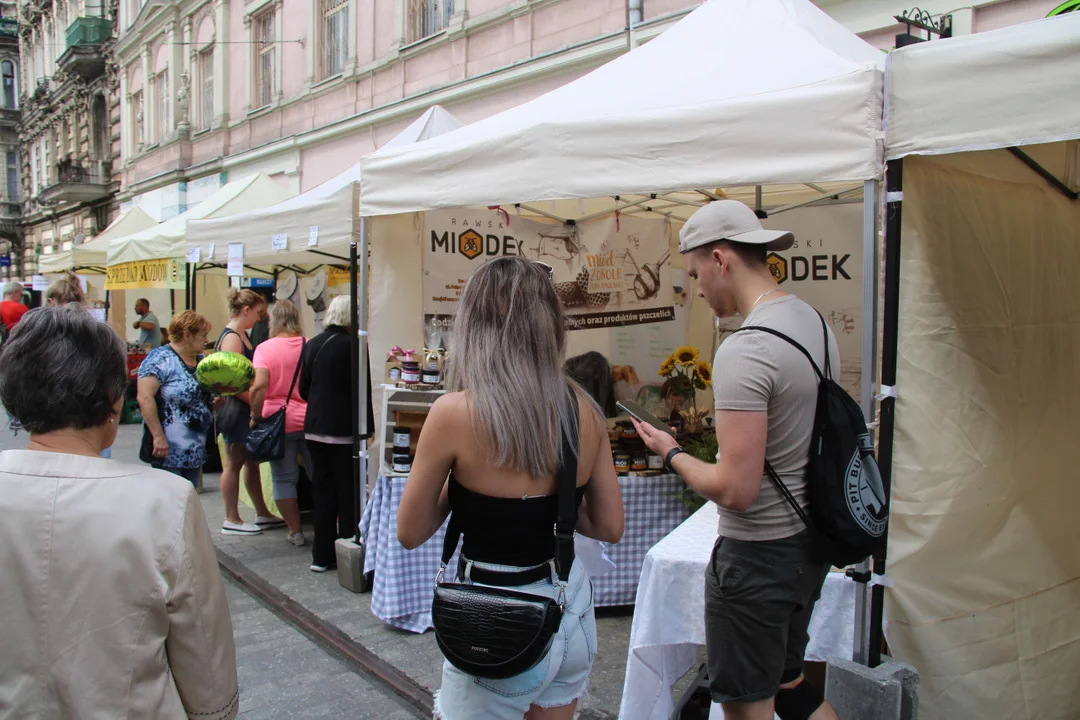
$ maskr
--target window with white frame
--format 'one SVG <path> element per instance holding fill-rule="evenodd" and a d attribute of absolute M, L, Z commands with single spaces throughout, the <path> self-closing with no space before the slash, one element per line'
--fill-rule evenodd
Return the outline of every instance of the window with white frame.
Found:
<path fill-rule="evenodd" d="M 408 0 L 409 42 L 415 42 L 440 32 L 446 28 L 453 10 L 453 0 Z"/>
<path fill-rule="evenodd" d="M 199 99 L 200 129 L 210 129 L 214 115 L 213 97 L 214 93 L 214 50 L 211 46 L 199 52 L 197 57 L 198 67 L 197 71 Z"/>
<path fill-rule="evenodd" d="M 277 46 L 275 27 L 275 12 L 271 9 L 253 18 L 255 37 L 255 43 L 253 96 L 252 100 L 254 108 L 260 108 L 272 103 L 275 91 L 275 78 Z"/>
<path fill-rule="evenodd" d="M 2 89 L 3 107 L 6 109 L 16 109 L 18 105 L 18 84 L 16 79 L 17 71 L 14 63 L 9 60 L 4 60 L 0 65 L 0 76 L 2 76 Z"/>
<path fill-rule="evenodd" d="M 154 84 L 157 104 L 156 109 L 156 131 L 155 135 L 157 143 L 164 143 L 168 137 L 169 129 L 169 110 L 170 102 L 168 83 L 168 71 L 164 70 L 155 77 Z"/>
<path fill-rule="evenodd" d="M 5 151 L 6 177 L 6 196 L 7 202 L 12 203 L 19 202 L 19 179 L 18 154 L 16 150 L 9 149 Z"/>
<path fill-rule="evenodd" d="M 320 0 L 320 5 L 322 20 L 322 79 L 330 78 L 343 72 L 348 53 L 349 0 Z"/>

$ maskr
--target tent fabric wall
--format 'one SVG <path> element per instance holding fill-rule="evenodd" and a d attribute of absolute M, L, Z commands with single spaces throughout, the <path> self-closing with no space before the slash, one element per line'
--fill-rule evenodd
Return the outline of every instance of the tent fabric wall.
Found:
<path fill-rule="evenodd" d="M 291 197 L 291 193 L 262 172 L 251 176 L 228 183 L 190 210 L 146 230 L 112 240 L 108 247 L 107 262 L 109 266 L 127 262 L 164 258 L 186 257 L 186 236 L 188 222 L 194 219 L 226 216 L 273 204 Z M 220 252 L 224 255 L 228 250 L 223 246 Z"/>
<path fill-rule="evenodd" d="M 896 587 L 886 594 L 887 637 L 893 654 L 920 671 L 920 718 L 1006 718 L 1051 720 L 1080 717 L 1080 612 L 1080 555 L 1076 551 L 1076 508 L 1080 506 L 1075 413 L 1080 401 L 1075 365 L 1080 354 L 1080 204 L 1066 199 L 1005 151 L 905 159 L 897 407 L 888 572 Z"/>
<path fill-rule="evenodd" d="M 856 37 L 807 0 L 710 0 L 662 35 L 582 77 L 522 105 L 412 147 L 382 149 L 362 159 L 362 215 L 374 215 L 564 198 L 584 198 L 731 185 L 878 179 L 882 160 L 881 124 L 884 54 Z"/>
<path fill-rule="evenodd" d="M 1080 75 L 1080 13 L 1073 13 L 984 33 L 909 46 L 889 54 L 887 115 L 888 159 L 914 154 L 936 154 L 1034 144 L 1080 138 L 1080 94 L 1077 90 L 1077 79 Z"/>
<path fill-rule="evenodd" d="M 39 257 L 39 274 L 60 273 L 68 270 L 92 267 L 105 267 L 109 243 L 114 239 L 152 228 L 158 224 L 148 213 L 136 206 L 118 216 L 110 225 L 88 242 L 73 246 L 71 250 Z"/>

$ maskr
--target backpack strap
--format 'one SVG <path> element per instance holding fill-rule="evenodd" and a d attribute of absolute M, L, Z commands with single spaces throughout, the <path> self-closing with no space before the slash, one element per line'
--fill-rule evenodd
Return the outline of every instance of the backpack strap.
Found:
<path fill-rule="evenodd" d="M 749 331 L 760 331 L 777 337 L 787 342 L 801 352 L 809 361 L 819 379 L 823 380 L 827 378 L 831 378 L 831 370 L 829 356 L 828 340 L 827 329 L 821 317 L 825 341 L 825 372 L 823 373 L 809 352 L 805 347 L 787 335 L 781 332 L 771 328 L 763 326 L 747 326 L 741 327 L 733 332 L 732 335 L 742 332 Z"/>

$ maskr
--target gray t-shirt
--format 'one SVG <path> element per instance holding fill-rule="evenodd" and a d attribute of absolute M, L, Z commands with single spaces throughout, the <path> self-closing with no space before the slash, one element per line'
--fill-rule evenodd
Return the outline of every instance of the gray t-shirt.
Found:
<path fill-rule="evenodd" d="M 807 504 L 805 474 L 816 407 L 818 383 L 816 374 L 804 355 L 784 340 L 763 332 L 742 332 L 728 337 L 717 350 L 713 365 L 715 406 L 717 410 L 764 411 L 769 415 L 766 457 L 796 500 L 804 509 Z M 745 541 L 774 540 L 792 536 L 804 530 L 805 526 L 769 477 L 763 473 L 759 497 L 745 513 L 719 508 L 719 535 Z M 785 334 L 806 348 L 824 372 L 824 339 L 821 320 L 813 308 L 792 294 L 760 303 L 743 322 L 743 326 L 766 326 Z M 832 377 L 840 376 L 839 353 L 835 338 L 830 328 L 828 332 Z"/>
<path fill-rule="evenodd" d="M 159 322 L 153 312 L 148 312 L 140 318 L 140 322 L 152 322 L 154 326 L 152 330 L 140 329 L 138 342 L 142 345 L 148 345 L 152 348 L 158 348 L 161 344 L 161 335 Z"/>

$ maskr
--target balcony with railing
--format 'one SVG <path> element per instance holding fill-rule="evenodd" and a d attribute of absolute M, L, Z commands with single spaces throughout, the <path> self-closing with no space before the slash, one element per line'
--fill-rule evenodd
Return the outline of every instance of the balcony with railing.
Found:
<path fill-rule="evenodd" d="M 43 188 L 38 195 L 39 201 L 46 204 L 90 202 L 106 197 L 109 193 L 108 185 L 111 179 L 111 163 L 104 161 L 92 163 L 89 167 L 67 163 L 58 166 L 55 182 Z"/>
<path fill-rule="evenodd" d="M 98 76 L 104 72 L 105 62 L 104 45 L 109 41 L 112 31 L 112 24 L 108 19 L 97 17 L 78 17 L 68 27 L 66 33 L 66 44 L 67 48 L 58 60 L 59 66 L 67 72 L 78 74 L 88 80 Z"/>

